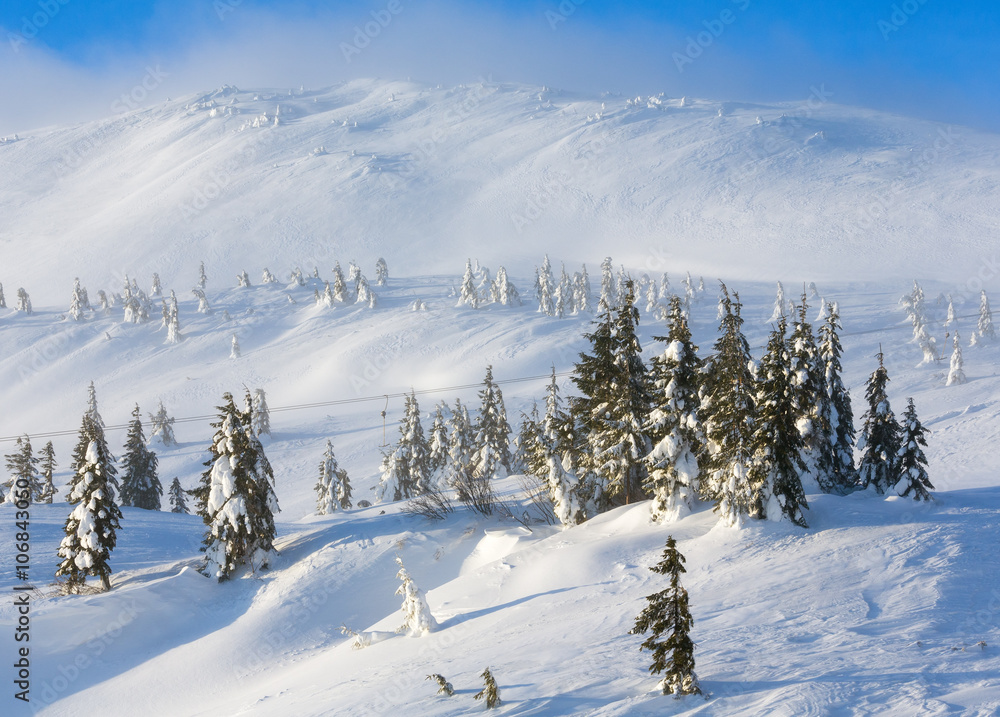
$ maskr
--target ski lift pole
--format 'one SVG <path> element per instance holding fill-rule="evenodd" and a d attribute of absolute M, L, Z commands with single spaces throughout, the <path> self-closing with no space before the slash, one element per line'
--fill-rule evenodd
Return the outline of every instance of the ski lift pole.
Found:
<path fill-rule="evenodd" d="M 380 447 L 387 447 L 388 445 L 386 437 L 386 419 L 388 403 L 389 400 L 388 395 L 384 395 L 386 401 L 385 406 L 381 412 L 381 416 L 383 420 L 383 442 Z"/>

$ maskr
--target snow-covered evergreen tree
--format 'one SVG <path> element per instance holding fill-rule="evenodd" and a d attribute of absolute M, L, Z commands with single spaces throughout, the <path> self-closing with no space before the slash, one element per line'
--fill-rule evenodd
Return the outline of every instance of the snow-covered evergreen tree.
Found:
<path fill-rule="evenodd" d="M 996 332 L 993 323 L 991 308 L 985 290 L 981 290 L 980 309 L 977 326 L 977 332 L 980 340 L 985 339 L 995 340 L 996 336 Z"/>
<path fill-rule="evenodd" d="M 93 381 L 91 381 L 88 387 L 88 406 L 85 415 L 103 431 L 105 424 L 99 412 L 97 402 L 96 393 L 96 389 Z"/>
<path fill-rule="evenodd" d="M 198 287 L 203 290 L 206 288 L 207 284 L 207 275 L 206 277 L 204 262 L 200 262 L 199 267 L 199 272 Z"/>
<path fill-rule="evenodd" d="M 699 395 L 701 366 L 680 298 L 674 294 L 669 301 L 669 331 L 667 337 L 655 337 L 659 341 L 665 341 L 667 345 L 662 355 L 653 358 L 650 373 L 652 385 L 652 409 L 644 427 L 649 436 L 652 448 L 646 459 L 648 475 L 645 489 L 653 496 L 651 515 L 654 521 L 674 519 L 690 509 L 700 490 L 701 471 L 697 458 L 704 440 L 703 429 L 699 416 L 700 400 Z"/>
<path fill-rule="evenodd" d="M 158 273 L 154 272 L 152 276 L 150 295 L 152 297 L 158 297 L 162 296 L 162 290 L 161 281 Z"/>
<path fill-rule="evenodd" d="M 474 280 L 474 274 L 471 259 L 468 259 L 462 281 L 459 299 L 459 306 L 463 305 L 467 305 L 474 309 L 478 308 L 480 299 Z"/>
<path fill-rule="evenodd" d="M 5 464 L 10 476 L 9 480 L 4 483 L 3 487 L 6 491 L 6 501 L 13 504 L 20 498 L 26 498 L 31 503 L 38 502 L 45 489 L 38 470 L 39 458 L 34 455 L 29 436 L 16 438 L 15 448 L 12 453 L 5 455 Z"/>
<path fill-rule="evenodd" d="M 493 709 L 499 707 L 502 703 L 499 693 L 499 690 L 491 671 L 488 666 L 481 675 L 484 680 L 484 688 L 474 695 L 474 699 L 484 701 L 487 709 Z"/>
<path fill-rule="evenodd" d="M 376 263 L 375 272 L 376 284 L 379 286 L 385 286 L 389 276 L 386 261 L 381 257 L 379 257 Z"/>
<path fill-rule="evenodd" d="M 7 306 L 3 290 L 3 286 L 0 282 L 0 308 L 7 308 Z"/>
<path fill-rule="evenodd" d="M 578 312 L 584 312 L 589 313 L 593 311 L 593 304 L 591 284 L 586 265 L 582 265 L 582 271 L 578 274 L 574 274 L 574 304 Z"/>
<path fill-rule="evenodd" d="M 442 402 L 437 405 L 432 421 L 428 442 L 428 466 L 431 476 L 430 484 L 438 488 L 445 488 L 445 471 L 448 462 L 449 440 L 445 415 L 448 410 L 446 402 Z"/>
<path fill-rule="evenodd" d="M 85 584 L 87 576 L 98 577 L 105 591 L 110 590 L 111 569 L 108 562 L 117 540 L 116 532 L 120 527 L 119 521 L 122 516 L 116 501 L 116 485 L 114 459 L 107 446 L 102 424 L 95 422 L 89 412 L 83 416 L 77 449 L 74 453 L 73 474 L 68 500 L 74 507 L 64 526 L 65 537 L 61 541 L 57 554 L 62 559 L 56 571 L 56 577 L 66 577 L 68 592 L 77 592 Z"/>
<path fill-rule="evenodd" d="M 474 445 L 478 447 L 473 457 L 472 468 L 489 481 L 496 476 L 505 477 L 510 470 L 511 460 L 509 445 L 511 429 L 507 420 L 502 395 L 493 379 L 492 366 L 488 366 L 482 388 L 479 393 L 480 407 L 474 430 L 475 436 Z"/>
<path fill-rule="evenodd" d="M 741 305 L 737 291 L 731 296 L 725 284 L 721 282 L 719 338 L 714 345 L 714 355 L 706 369 L 702 419 L 705 423 L 708 451 L 706 478 L 702 480 L 702 496 L 715 502 L 715 510 L 726 525 L 739 526 L 749 516 L 757 514 L 759 490 L 752 482 L 750 471 L 752 464 L 752 444 L 756 411 L 755 402 L 756 386 L 749 346 L 742 332 Z"/>
<path fill-rule="evenodd" d="M 579 461 L 574 444 L 572 419 L 562 407 L 554 366 L 546 392 L 545 415 L 536 425 L 533 439 L 528 447 L 527 463 L 529 472 L 545 481 L 549 497 L 556 517 L 563 525 L 570 526 L 578 524 L 587 518 L 586 484 L 581 478 L 579 469 L 576 465 Z"/>
<path fill-rule="evenodd" d="M 805 474 L 818 480 L 819 464 L 821 457 L 820 442 L 829 432 L 829 426 L 824 423 L 825 415 L 819 410 L 822 403 L 825 386 L 825 367 L 819 357 L 819 352 L 808 316 L 807 294 L 803 291 L 798 309 L 798 316 L 788 340 L 788 350 L 790 355 L 789 378 L 792 391 L 791 395 L 795 414 L 795 423 L 802 437 L 802 457 L 806 465 Z"/>
<path fill-rule="evenodd" d="M 946 386 L 965 384 L 967 380 L 964 370 L 964 365 L 959 333 L 956 330 L 953 341 L 953 350 L 950 362 L 949 372 L 947 377 Z"/>
<path fill-rule="evenodd" d="M 356 297 L 356 303 L 367 305 L 371 308 L 375 308 L 376 296 L 367 279 L 364 275 L 360 275 L 357 284 Z"/>
<path fill-rule="evenodd" d="M 251 426 L 253 431 L 256 436 L 271 435 L 270 424 L 269 410 L 264 389 L 260 388 L 256 388 L 253 392 L 252 397 L 248 392 L 248 398 L 250 403 L 249 408 L 251 419 Z"/>
<path fill-rule="evenodd" d="M 381 477 L 376 496 L 378 502 L 406 500 L 430 490 L 432 477 L 429 462 L 429 451 L 420 420 L 419 406 L 414 391 L 410 395 L 405 397 L 404 418 L 400 425 L 400 436 L 393 450 L 384 455 L 381 467 Z"/>
<path fill-rule="evenodd" d="M 34 502 L 42 504 L 51 504 L 57 493 L 54 483 L 54 470 L 57 463 L 55 459 L 54 446 L 49 440 L 39 453 L 40 462 L 39 465 L 39 478 L 41 490 Z"/>
<path fill-rule="evenodd" d="M 539 270 L 538 274 L 537 295 L 539 304 L 538 311 L 549 316 L 555 315 L 556 311 L 554 300 L 555 286 L 549 259 L 545 253 L 542 265 Z"/>
<path fill-rule="evenodd" d="M 776 296 L 772 313 L 766 323 L 773 323 L 778 321 L 781 317 L 785 316 L 786 308 L 786 300 L 782 283 L 778 280 Z"/>
<path fill-rule="evenodd" d="M 138 404 L 132 412 L 133 418 L 129 425 L 122 461 L 120 504 L 148 510 L 160 510 L 160 498 L 163 492 L 157 473 L 158 459 L 155 453 L 148 449 L 142 427 Z"/>
<path fill-rule="evenodd" d="M 412 637 L 419 637 L 437 629 L 438 625 L 430 610 L 423 592 L 416 585 L 405 568 L 401 558 L 397 555 L 395 559 L 399 567 L 397 578 L 402 582 L 395 594 L 403 597 L 402 609 L 404 616 L 404 623 L 397 629 L 396 633 L 406 633 Z"/>
<path fill-rule="evenodd" d="M 170 301 L 168 308 L 167 323 L 167 335 L 166 342 L 172 344 L 179 343 L 183 338 L 180 331 L 178 307 L 177 299 L 173 290 L 171 290 Z"/>
<path fill-rule="evenodd" d="M 171 512 L 187 514 L 189 511 L 187 504 L 186 497 L 187 492 L 180 485 L 179 479 L 175 476 L 168 490 L 169 502 L 171 508 Z"/>
<path fill-rule="evenodd" d="M 267 267 L 264 267 L 261 278 L 261 283 L 264 284 L 278 283 L 278 281 L 274 274 L 271 273 Z"/>
<path fill-rule="evenodd" d="M 27 316 L 32 314 L 32 307 L 29 295 L 24 288 L 19 288 L 17 292 L 17 300 L 15 306 L 16 311 L 24 312 Z"/>
<path fill-rule="evenodd" d="M 79 278 L 74 278 L 74 285 L 69 312 L 70 317 L 76 321 L 81 321 L 84 315 L 84 311 L 90 309 L 89 299 L 87 295 L 86 289 L 81 286 Z"/>
<path fill-rule="evenodd" d="M 273 471 L 261 445 L 250 426 L 250 416 L 237 408 L 230 393 L 223 395 L 223 405 L 217 407 L 219 419 L 211 424 L 216 430 L 210 449 L 211 454 L 198 487 L 194 490 L 200 515 L 208 527 L 203 541 L 206 561 L 202 572 L 221 581 L 231 578 L 240 566 L 249 565 L 254 569 L 267 567 L 273 550 L 274 529 L 274 515 L 279 509 L 273 489 Z"/>
<path fill-rule="evenodd" d="M 864 415 L 864 421 L 857 447 L 863 452 L 859 468 L 859 477 L 862 487 L 874 486 L 878 494 L 883 494 L 896 485 L 899 479 L 898 453 L 900 446 L 900 428 L 891 409 L 887 393 L 888 375 L 883 362 L 883 356 L 881 349 L 877 356 L 880 365 L 871 375 L 867 383 L 866 394 L 868 409 Z"/>
<path fill-rule="evenodd" d="M 842 368 L 841 361 L 842 349 L 838 332 L 841 328 L 838 304 L 833 304 L 830 308 L 826 320 L 819 330 L 819 358 L 823 371 L 824 382 L 818 408 L 820 433 L 817 437 L 817 479 L 820 487 L 824 492 L 847 493 L 858 484 L 858 477 L 853 455 L 855 432 L 850 394 L 841 378 Z"/>
<path fill-rule="evenodd" d="M 165 446 L 169 446 L 177 444 L 173 431 L 174 418 L 168 415 L 161 400 L 160 400 L 156 414 L 149 414 L 151 430 L 149 440 L 150 445 L 157 440 Z"/>
<path fill-rule="evenodd" d="M 557 286 L 553 297 L 554 301 L 554 311 L 556 317 L 562 318 L 568 313 L 575 313 L 575 308 L 573 304 L 573 289 L 572 284 L 563 264 L 561 268 L 560 280 Z"/>
<path fill-rule="evenodd" d="M 900 479 L 896 486 L 897 493 L 904 498 L 910 495 L 917 501 L 929 501 L 931 497 L 927 489 L 934 489 L 927 472 L 927 460 L 922 448 L 927 446 L 925 435 L 927 431 L 920 422 L 912 398 L 909 398 L 907 408 L 903 415 L 901 423 L 901 443 L 897 456 Z"/>
<path fill-rule="evenodd" d="M 452 685 L 445 677 L 440 674 L 433 674 L 427 675 L 426 679 L 435 681 L 439 688 L 437 694 L 441 695 L 450 696 L 454 696 L 454 689 Z"/>
<path fill-rule="evenodd" d="M 807 468 L 803 455 L 805 451 L 805 439 L 797 426 L 797 419 L 800 409 L 796 402 L 796 379 L 793 368 L 795 341 L 791 351 L 786 338 L 787 325 L 785 317 L 780 316 L 776 327 L 771 333 L 767 347 L 758 369 L 757 383 L 755 428 L 752 440 L 753 462 L 750 471 L 750 482 L 753 487 L 757 504 L 750 515 L 777 521 L 784 518 L 801 527 L 807 527 L 803 512 L 808 506 L 801 479 Z"/>
<path fill-rule="evenodd" d="M 230 359 L 236 359 L 241 358 L 241 349 L 239 341 L 236 333 L 232 333 Z"/>
<path fill-rule="evenodd" d="M 199 303 L 197 309 L 197 313 L 208 314 L 212 313 L 211 308 L 207 300 L 207 297 L 204 291 L 200 289 L 192 289 L 192 293 L 197 297 Z"/>
<path fill-rule="evenodd" d="M 950 295 L 948 297 L 948 301 L 946 318 L 943 324 L 945 327 L 953 325 L 958 321 L 953 301 Z"/>
<path fill-rule="evenodd" d="M 317 492 L 317 515 L 328 515 L 333 513 L 339 508 L 345 511 L 351 507 L 351 487 L 346 470 L 339 467 L 338 463 L 334 454 L 332 442 L 328 438 L 325 451 L 319 467 L 319 478 L 315 488 Z"/>
<path fill-rule="evenodd" d="M 649 569 L 657 574 L 669 576 L 670 583 L 667 588 L 647 597 L 647 605 L 637 618 L 630 634 L 651 633 L 639 648 L 651 651 L 653 661 L 649 668 L 649 673 L 664 675 L 659 685 L 664 694 L 671 694 L 677 697 L 689 694 L 702 694 L 695 671 L 694 644 L 689 635 L 694 622 L 690 612 L 688 593 L 680 583 L 680 575 L 686 572 L 684 565 L 686 559 L 677 549 L 674 537 L 669 535 L 661 561 Z"/>
<path fill-rule="evenodd" d="M 490 299 L 495 303 L 506 306 L 521 306 L 522 304 L 519 294 L 515 286 L 509 280 L 506 269 L 502 266 L 500 266 L 494 279 L 490 292 Z"/>
<path fill-rule="evenodd" d="M 450 485 L 457 488 L 455 482 L 458 476 L 472 465 L 475 446 L 475 435 L 472 423 L 466 406 L 461 403 L 460 399 L 456 399 L 455 406 L 451 413 L 447 425 L 449 441 L 448 448 L 448 456 L 445 474 Z"/>
<path fill-rule="evenodd" d="M 239 288 L 250 288 L 251 285 L 248 273 L 243 269 L 237 276 Z"/>
<path fill-rule="evenodd" d="M 647 371 L 641 357 L 641 347 L 636 332 L 640 314 L 635 307 L 634 283 L 628 279 L 619 294 L 610 328 L 610 380 L 605 390 L 606 400 L 596 406 L 592 415 L 588 434 L 596 469 L 606 487 L 598 507 L 606 509 L 618 502 L 628 504 L 646 497 L 644 489 L 647 474 L 644 460 L 650 451 L 650 440 L 644 429 L 650 406 Z"/>

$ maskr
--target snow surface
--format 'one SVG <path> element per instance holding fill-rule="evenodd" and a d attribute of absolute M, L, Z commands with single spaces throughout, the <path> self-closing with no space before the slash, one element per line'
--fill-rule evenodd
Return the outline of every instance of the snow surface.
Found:
<path fill-rule="evenodd" d="M 0 438 L 29 433 L 37 449 L 55 431 L 57 503 L 32 507 L 32 694 L 47 715 L 468 714 L 487 665 L 499 681 L 503 714 L 988 715 L 1000 711 L 1000 494 L 999 343 L 984 341 L 963 354 L 968 384 L 946 386 L 947 362 L 924 364 L 898 300 L 917 275 L 927 294 L 928 330 L 946 347 L 942 293 L 954 295 L 959 327 L 974 325 L 979 296 L 969 285 L 979 268 L 988 294 L 1000 289 L 990 269 L 994 244 L 998 138 L 957 128 L 957 139 L 917 172 L 911 163 L 940 137 L 937 125 L 826 104 L 790 125 L 794 106 L 726 106 L 666 100 L 651 107 L 503 85 L 442 89 L 372 80 L 315 92 L 239 92 L 239 115 L 225 114 L 232 95 L 191 98 L 81 127 L 41 131 L 0 147 L 0 196 L 4 197 L 0 276 L 10 307 L 20 284 L 32 294 L 33 315 L 0 308 Z M 568 530 L 455 514 L 436 524 L 387 504 L 316 517 L 314 486 L 327 437 L 351 480 L 354 502 L 373 498 L 383 442 L 395 443 L 403 399 L 390 397 L 383 439 L 383 394 L 471 385 L 418 396 L 426 433 L 434 401 L 460 398 L 473 409 L 487 363 L 499 381 L 539 375 L 538 381 L 501 384 L 511 425 L 543 395 L 551 366 L 566 372 L 581 351 L 590 316 L 546 317 L 530 302 L 532 271 L 546 252 L 572 272 L 586 262 L 597 294 L 599 262 L 608 254 L 636 274 L 669 272 L 676 291 L 687 269 L 709 287 L 692 305 L 692 335 L 704 356 L 716 338 L 715 276 L 740 292 L 747 335 L 758 357 L 769 330 L 777 279 L 795 299 L 799 282 L 816 280 L 822 297 L 841 306 L 845 374 L 859 425 L 865 383 L 883 346 L 896 415 L 911 395 L 928 433 L 927 455 L 935 500 L 929 504 L 862 493 L 844 497 L 809 494 L 808 529 L 752 521 L 740 530 L 724 528 L 704 505 L 671 525 L 650 524 L 648 503 L 618 509 Z M 103 595 L 57 596 L 51 586 L 67 506 L 68 465 L 92 379 L 112 452 L 119 455 L 134 403 L 147 415 L 162 401 L 175 423 L 176 446 L 158 447 L 161 483 L 195 487 L 210 455 L 211 417 L 224 392 L 264 388 L 271 408 L 271 435 L 262 441 L 276 477 L 278 554 L 270 570 L 219 584 L 198 574 L 205 526 L 198 517 L 126 508 L 111 561 L 113 590 Z M 663 588 L 652 571 L 669 533 L 686 556 L 698 675 L 709 700 L 663 698 L 630 629 L 648 594 Z M 168 345 L 159 322 L 125 324 L 121 308 L 77 322 L 66 317 L 76 275 L 95 301 L 98 289 L 119 291 L 126 272 L 148 292 L 153 271 L 178 294 L 182 343 Z M 313 304 L 335 261 L 355 260 L 371 282 L 379 255 L 389 263 L 388 286 L 374 286 L 378 307 Z M 507 268 L 525 306 L 455 307 L 465 258 Z M 418 639 L 394 634 L 401 621 L 397 553 L 426 597 L 439 629 Z M 12 594 L 13 511 L 0 507 L 0 594 Z M 643 310 L 640 328 L 645 358 L 662 352 L 665 327 Z M 193 217 L 183 213 L 216 172 L 226 172 L 225 189 Z M 847 219 L 872 197 L 888 202 L 883 216 L 863 231 Z M 548 207 L 519 233 L 510 218 L 547 195 Z M 198 313 L 193 287 L 205 260 L 211 313 Z M 8 597 L 0 600 L 0 632 L 11 636 L 17 613 Z M 369 647 L 355 651 L 340 626 L 376 635 Z M 444 674 L 458 694 L 438 697 L 430 673 Z M 7 638 L 0 676 L 10 688 L 13 641 Z M 281 123 L 248 126 L 280 103 Z M 309 276 L 315 263 L 322 278 L 289 283 L 296 264 Z M 3 695 L 3 714 L 30 714 Z M 513 476 L 500 485 L 508 497 L 519 491 Z M 228 358 L 234 332 L 243 356 Z M 266 265 L 279 283 L 257 281 Z M 820 128 L 826 140 L 801 143 Z M 586 121 L 604 101 L 603 119 Z M 253 286 L 236 286 L 245 269 Z"/>

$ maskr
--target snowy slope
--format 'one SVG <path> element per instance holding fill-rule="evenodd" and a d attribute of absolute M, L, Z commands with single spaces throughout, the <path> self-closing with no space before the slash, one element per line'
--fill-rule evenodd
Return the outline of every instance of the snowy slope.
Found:
<path fill-rule="evenodd" d="M 446 90 L 401 83 L 357 82 L 321 92 L 220 92 L 76 128 L 48 130 L 0 146 L 0 277 L 10 308 L 20 284 L 32 293 L 33 316 L 0 308 L 0 439 L 28 432 L 37 449 L 53 435 L 62 486 L 91 379 L 107 424 L 125 424 L 135 402 L 147 413 L 161 400 L 174 417 L 180 446 L 160 451 L 160 479 L 194 487 L 208 457 L 211 415 L 224 392 L 263 387 L 274 413 L 266 448 L 277 478 L 280 559 L 272 571 L 219 586 L 198 575 L 200 519 L 127 509 L 112 563 L 115 590 L 106 595 L 54 598 L 49 587 L 67 504 L 34 507 L 33 576 L 43 591 L 34 614 L 34 690 L 54 689 L 48 714 L 185 714 L 463 714 L 483 708 L 471 699 L 486 664 L 497 674 L 508 714 L 994 714 L 998 707 L 996 535 L 1000 521 L 997 456 L 1000 345 L 965 348 L 966 386 L 944 387 L 946 365 L 922 365 L 897 301 L 916 274 L 926 289 L 938 346 L 947 349 L 939 292 L 955 296 L 962 317 L 976 313 L 979 280 L 994 297 L 996 138 L 963 130 L 929 162 L 913 164 L 946 128 L 835 105 L 751 107 L 674 100 L 627 106 L 624 98 L 579 98 L 531 88 L 489 85 Z M 803 281 L 816 280 L 821 296 L 842 306 L 845 376 L 860 415 L 864 381 L 884 348 L 896 413 L 911 395 L 930 432 L 928 454 L 938 502 L 928 507 L 861 494 L 844 498 L 810 495 L 809 530 L 774 524 L 724 531 L 705 510 L 671 526 L 650 525 L 645 504 L 616 511 L 569 531 L 458 516 L 436 525 L 381 505 L 319 520 L 312 514 L 318 462 L 328 437 L 355 487 L 355 500 L 372 497 L 383 440 L 382 395 L 445 388 L 417 395 L 425 415 L 439 399 L 476 406 L 476 388 L 488 363 L 501 381 L 570 370 L 591 316 L 545 317 L 529 302 L 532 270 L 545 252 L 573 273 L 585 262 L 596 288 L 603 256 L 653 278 L 668 270 L 675 291 L 687 269 L 708 286 L 691 311 L 695 341 L 707 352 L 715 338 L 715 276 L 741 292 L 751 346 L 764 344 L 777 279 L 793 297 Z M 629 628 L 646 595 L 660 588 L 650 571 L 671 532 L 686 555 L 701 678 L 712 700 L 676 702 L 659 697 Z M 150 324 L 123 324 L 120 309 L 76 323 L 65 317 L 74 275 L 90 290 L 119 291 L 126 273 L 148 290 L 152 271 L 178 293 L 183 343 L 167 346 L 156 309 Z M 295 265 L 329 280 L 333 261 L 357 260 L 370 280 L 382 254 L 392 275 L 375 308 L 314 306 L 319 280 L 287 284 Z M 444 628 L 422 639 L 394 636 L 355 652 L 338 627 L 391 632 L 399 623 L 394 554 L 400 553 Z M 453 295 L 467 255 L 510 270 L 526 306 L 459 308 Z M 501 384 L 512 424 L 544 390 L 540 380 Z M 198 314 L 192 293 L 199 261 L 205 261 L 212 314 Z M 647 359 L 660 349 L 661 323 L 642 311 L 641 335 Z M 450 701 L 435 697 L 428 672 L 443 672 L 461 693 Z M 0 508 L 3 555 L 13 555 L 9 506 Z M 872 198 L 888 207 L 874 222 L 851 219 Z M 403 401 L 389 399 L 386 439 L 394 441 Z M 9 595 L 15 578 L 8 559 L 0 559 L 0 590 Z M 16 616 L 8 599 L 0 601 L 0 630 L 7 631 Z M 533 204 L 545 210 L 519 231 L 513 220 Z M 111 429 L 108 442 L 119 455 L 125 431 Z M 235 288 L 240 270 L 249 271 L 254 287 Z M 265 265 L 282 283 L 259 285 Z M 214 181 L 219 197 L 195 207 Z M 963 317 L 958 326 L 966 340 L 975 320 Z M 244 355 L 228 358 L 234 332 Z"/>

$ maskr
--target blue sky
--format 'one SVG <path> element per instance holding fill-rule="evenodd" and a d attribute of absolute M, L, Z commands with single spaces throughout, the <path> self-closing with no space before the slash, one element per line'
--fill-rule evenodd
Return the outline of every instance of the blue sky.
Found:
<path fill-rule="evenodd" d="M 144 81 L 151 70 L 159 78 L 146 99 L 152 102 L 229 83 L 245 86 L 323 86 L 356 76 L 375 76 L 454 84 L 486 77 L 592 92 L 683 95 L 735 100 L 794 100 L 809 97 L 812 86 L 823 86 L 834 101 L 1000 132 L 1000 36 L 996 3 L 931 0 L 848 0 L 822 2 L 746 0 L 615 2 L 566 0 L 476 3 L 393 0 L 369 2 L 270 2 L 262 0 L 176 0 L 169 2 L 110 0 L 3 0 L 0 15 L 0 134 L 113 113 L 115 98 Z M 376 34 L 356 35 L 382 18 Z M 344 49 L 364 44 L 358 53 Z"/>

